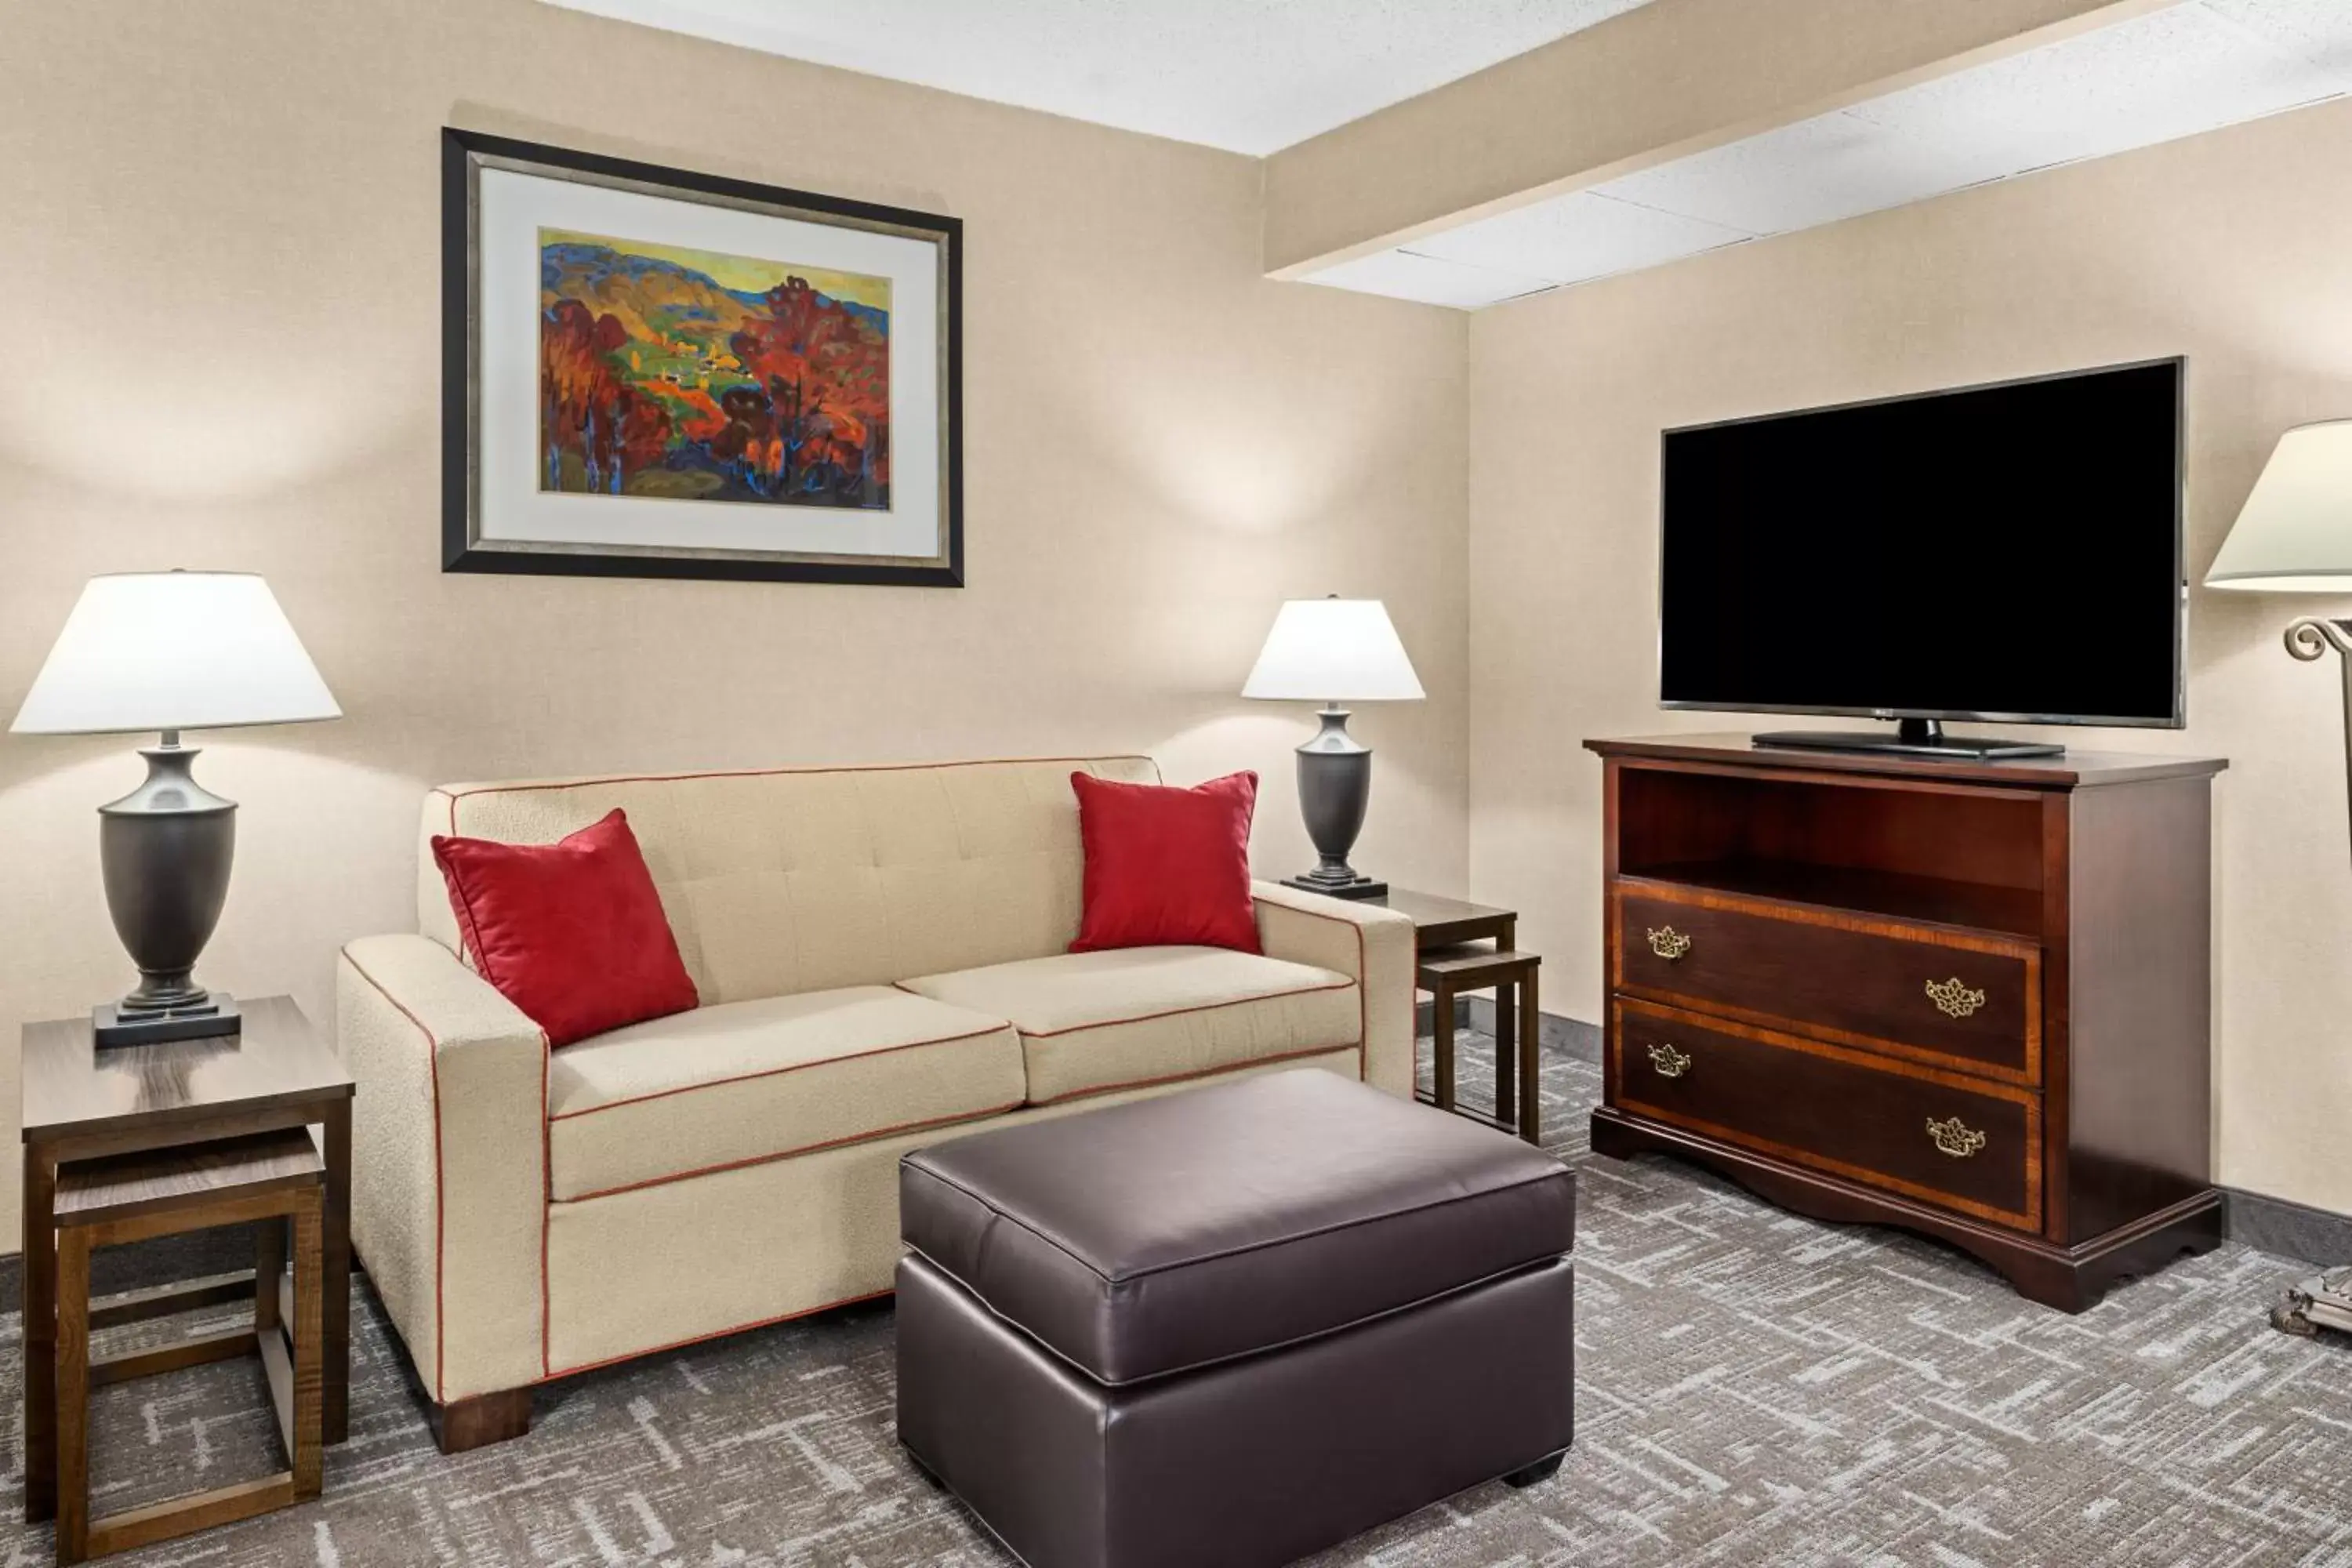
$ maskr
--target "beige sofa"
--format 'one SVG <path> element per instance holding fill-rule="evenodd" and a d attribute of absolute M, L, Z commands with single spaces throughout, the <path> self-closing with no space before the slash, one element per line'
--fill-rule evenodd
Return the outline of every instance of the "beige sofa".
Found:
<path fill-rule="evenodd" d="M 354 941 L 339 964 L 339 1038 L 356 1080 L 352 1226 L 357 1249 L 442 1416 L 442 1444 L 454 1449 L 527 1430 L 531 1385 L 601 1365 L 888 1291 L 898 1251 L 896 1161 L 935 1139 L 1286 1066 L 1318 1065 L 1408 1095 L 1412 1053 L 1412 926 L 1389 910 L 1256 885 L 1263 957 L 1193 946 L 1069 954 L 1080 911 L 1082 859 L 1070 773 L 1155 783 L 1149 759 L 1120 757 L 461 784 L 428 794 L 423 832 L 550 842 L 622 806 L 640 840 L 703 1005 L 550 1052 L 540 1029 L 464 963 L 447 899 L 429 853 L 419 852 L 418 933 Z"/>

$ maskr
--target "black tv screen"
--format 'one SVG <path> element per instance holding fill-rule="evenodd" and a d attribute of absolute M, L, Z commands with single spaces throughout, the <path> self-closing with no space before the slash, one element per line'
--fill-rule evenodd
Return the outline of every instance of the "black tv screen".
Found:
<path fill-rule="evenodd" d="M 1662 698 L 1667 707 L 2173 727 L 2183 723 L 2182 362 L 2172 360 L 1668 431 L 1664 437 L 1661 614 Z"/>

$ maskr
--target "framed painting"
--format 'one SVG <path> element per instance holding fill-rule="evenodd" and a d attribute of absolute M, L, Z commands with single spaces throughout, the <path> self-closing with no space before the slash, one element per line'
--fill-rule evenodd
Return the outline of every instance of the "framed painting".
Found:
<path fill-rule="evenodd" d="M 961 585 L 960 220 L 445 128 L 443 134 L 445 571 Z"/>

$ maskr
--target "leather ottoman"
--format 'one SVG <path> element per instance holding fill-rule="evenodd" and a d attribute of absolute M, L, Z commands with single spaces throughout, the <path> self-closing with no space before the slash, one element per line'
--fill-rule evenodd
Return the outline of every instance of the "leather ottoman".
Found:
<path fill-rule="evenodd" d="M 907 1154 L 900 1167 L 903 1239 L 897 1302 L 898 1433 L 914 1458 L 969 1505 L 1030 1568 L 1273 1568 L 1498 1475 L 1522 1484 L 1549 1475 L 1571 1440 L 1573 1173 L 1517 1140 L 1321 1071 L 1307 1068 L 973 1136 Z"/>

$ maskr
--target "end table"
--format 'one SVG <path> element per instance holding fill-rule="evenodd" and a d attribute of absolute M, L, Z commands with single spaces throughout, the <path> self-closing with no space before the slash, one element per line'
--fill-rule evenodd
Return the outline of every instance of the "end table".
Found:
<path fill-rule="evenodd" d="M 1433 1092 L 1415 1092 L 1418 1100 L 1540 1144 L 1539 1015 L 1538 987 L 1538 955 L 1515 951 L 1516 911 L 1397 889 L 1378 902 L 1413 920 L 1416 927 L 1416 986 L 1433 996 Z M 1492 1117 L 1456 1103 L 1454 1089 L 1454 1002 L 1461 993 L 1492 988 L 1495 997 L 1495 1108 Z"/>
<path fill-rule="evenodd" d="M 242 1034 L 97 1050 L 89 1016 L 27 1025 L 22 1033 L 25 1514 L 29 1522 L 54 1517 L 57 1504 L 58 1248 L 55 1205 L 59 1165 L 76 1161 L 194 1144 L 316 1124 L 322 1129 L 321 1411 L 324 1442 L 337 1444 L 347 1436 L 349 1398 L 351 1078 L 290 997 L 244 1002 Z M 257 1286 L 236 1282 L 143 1292 L 90 1311 L 90 1326 L 136 1321 L 244 1296 Z"/>

